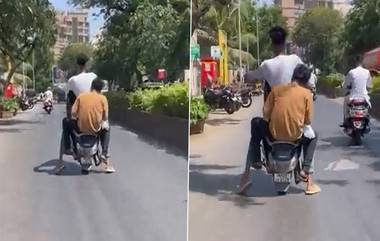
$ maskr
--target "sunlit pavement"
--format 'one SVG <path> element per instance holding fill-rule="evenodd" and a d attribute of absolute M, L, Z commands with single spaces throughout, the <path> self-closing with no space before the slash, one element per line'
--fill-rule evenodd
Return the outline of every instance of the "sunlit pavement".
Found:
<path fill-rule="evenodd" d="M 294 184 L 287 196 L 277 196 L 270 176 L 259 170 L 253 175 L 253 185 L 248 193 L 248 197 L 241 197 L 234 194 L 244 167 L 250 132 L 250 121 L 253 116 L 260 115 L 262 108 L 262 97 L 257 97 L 254 102 L 254 106 L 231 115 L 220 112 L 211 115 L 204 134 L 191 137 L 189 241 L 328 241 L 337 241 L 380 240 L 380 150 L 380 124 L 374 122 L 371 133 L 364 137 L 363 147 L 351 147 L 349 137 L 345 136 L 339 127 L 342 117 L 342 100 L 329 100 L 320 96 L 315 104 L 315 116 L 313 125 L 320 137 L 316 156 L 316 172 L 315 179 L 322 188 L 322 192 L 315 196 L 306 196 L 303 191 L 304 186 Z"/>
<path fill-rule="evenodd" d="M 55 105 L 51 115 L 47 115 L 40 105 L 10 121 L 0 121 L 0 145 L 2 149 L 0 157 L 0 240 L 11 241 L 35 240 L 42 241 L 66 241 L 70 240 L 93 241 L 153 241 L 186 241 L 187 158 L 173 155 L 142 140 L 135 134 L 117 126 L 111 126 L 111 156 L 116 170 L 115 174 L 92 173 L 86 176 L 80 175 L 80 168 L 71 157 L 65 156 L 67 167 L 61 176 L 51 175 L 58 155 L 62 119 L 64 115 L 64 106 Z"/>

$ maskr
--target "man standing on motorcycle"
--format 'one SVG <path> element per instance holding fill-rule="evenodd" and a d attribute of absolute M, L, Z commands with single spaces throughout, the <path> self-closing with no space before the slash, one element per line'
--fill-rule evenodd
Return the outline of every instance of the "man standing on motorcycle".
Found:
<path fill-rule="evenodd" d="M 309 69 L 305 66 L 300 64 L 295 68 L 291 83 L 286 85 L 273 86 L 271 91 L 264 105 L 263 114 L 263 118 L 259 117 L 254 118 L 251 123 L 251 139 L 246 163 L 246 167 L 241 180 L 239 194 L 244 194 L 247 189 L 251 184 L 250 177 L 250 169 L 252 165 L 257 169 L 260 169 L 262 165 L 261 152 L 261 141 L 266 137 L 274 141 L 300 142 L 303 147 L 304 161 L 302 164 L 302 170 L 299 178 L 308 183 L 305 192 L 307 194 L 314 194 L 320 192 L 320 187 L 312 182 L 311 174 L 313 173 L 313 162 L 314 154 L 317 142 L 317 136 L 311 126 L 311 121 L 313 114 L 313 100 L 308 87 L 308 83 L 311 74 Z"/>
<path fill-rule="evenodd" d="M 357 96 L 365 98 L 370 107 L 370 98 L 368 94 L 368 90 L 370 89 L 372 84 L 370 71 L 362 67 L 362 58 L 358 55 L 355 59 L 356 64 L 356 68 L 349 71 L 347 75 L 344 83 L 343 88 L 346 92 L 346 96 L 344 100 L 343 111 L 344 111 L 343 116 L 343 124 L 340 126 L 344 127 L 347 125 L 346 120 L 348 113 L 348 104 L 353 96 Z"/>
<path fill-rule="evenodd" d="M 107 98 L 100 93 L 104 87 L 104 83 L 101 79 L 97 78 L 92 82 L 91 88 L 91 92 L 87 92 L 79 95 L 76 100 L 72 108 L 72 118 L 76 120 L 74 123 L 75 129 L 80 133 L 91 134 L 99 136 L 101 143 L 102 149 L 102 153 L 101 158 L 105 165 L 104 171 L 108 173 L 112 173 L 116 171 L 112 166 L 109 159 L 109 152 L 110 130 L 108 120 L 108 103 Z"/>

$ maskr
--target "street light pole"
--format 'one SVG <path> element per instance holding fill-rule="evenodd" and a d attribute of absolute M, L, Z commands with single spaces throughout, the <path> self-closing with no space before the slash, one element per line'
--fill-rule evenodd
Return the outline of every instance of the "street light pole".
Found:
<path fill-rule="evenodd" d="M 260 65 L 260 51 L 259 47 L 260 49 L 259 38 L 259 20 L 257 12 L 257 8 L 255 11 L 256 23 L 256 34 L 257 42 L 256 40 L 257 44 L 257 64 L 259 68 Z"/>
<path fill-rule="evenodd" d="M 242 83 L 242 77 L 243 77 L 241 72 L 242 68 L 242 50 L 241 33 L 241 0 L 239 0 L 238 13 L 238 20 L 239 36 L 239 69 L 240 67 L 238 74 L 239 72 L 240 83 Z"/>
<path fill-rule="evenodd" d="M 32 58 L 33 72 L 32 71 L 33 77 L 33 91 L 35 92 L 36 83 L 35 80 L 35 52 L 33 48 Z"/>

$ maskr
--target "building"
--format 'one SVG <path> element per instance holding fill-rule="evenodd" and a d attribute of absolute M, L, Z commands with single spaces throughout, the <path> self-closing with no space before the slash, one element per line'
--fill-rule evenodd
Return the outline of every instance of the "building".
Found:
<path fill-rule="evenodd" d="M 55 59 L 57 60 L 61 55 L 66 47 L 71 43 L 88 43 L 90 40 L 90 25 L 88 19 L 88 10 L 84 9 L 80 9 L 72 11 L 56 11 L 56 26 L 57 30 L 56 37 L 56 43 L 54 47 Z"/>
<path fill-rule="evenodd" d="M 349 0 L 275 0 L 274 3 L 279 6 L 282 10 L 282 15 L 287 19 L 287 23 L 290 30 L 293 29 L 298 18 L 308 10 L 317 7 L 326 7 L 335 9 L 340 12 L 343 17 L 347 15 L 352 6 Z"/>

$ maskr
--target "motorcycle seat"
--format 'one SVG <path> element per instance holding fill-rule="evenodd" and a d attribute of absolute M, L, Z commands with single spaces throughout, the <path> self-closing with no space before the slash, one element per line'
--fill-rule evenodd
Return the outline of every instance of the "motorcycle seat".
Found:
<path fill-rule="evenodd" d="M 300 153 L 301 148 L 299 143 L 279 141 L 272 141 L 268 139 L 270 138 L 266 138 L 265 143 L 266 141 L 266 148 L 267 150 L 276 161 L 283 162 L 290 161 L 295 155 Z"/>

